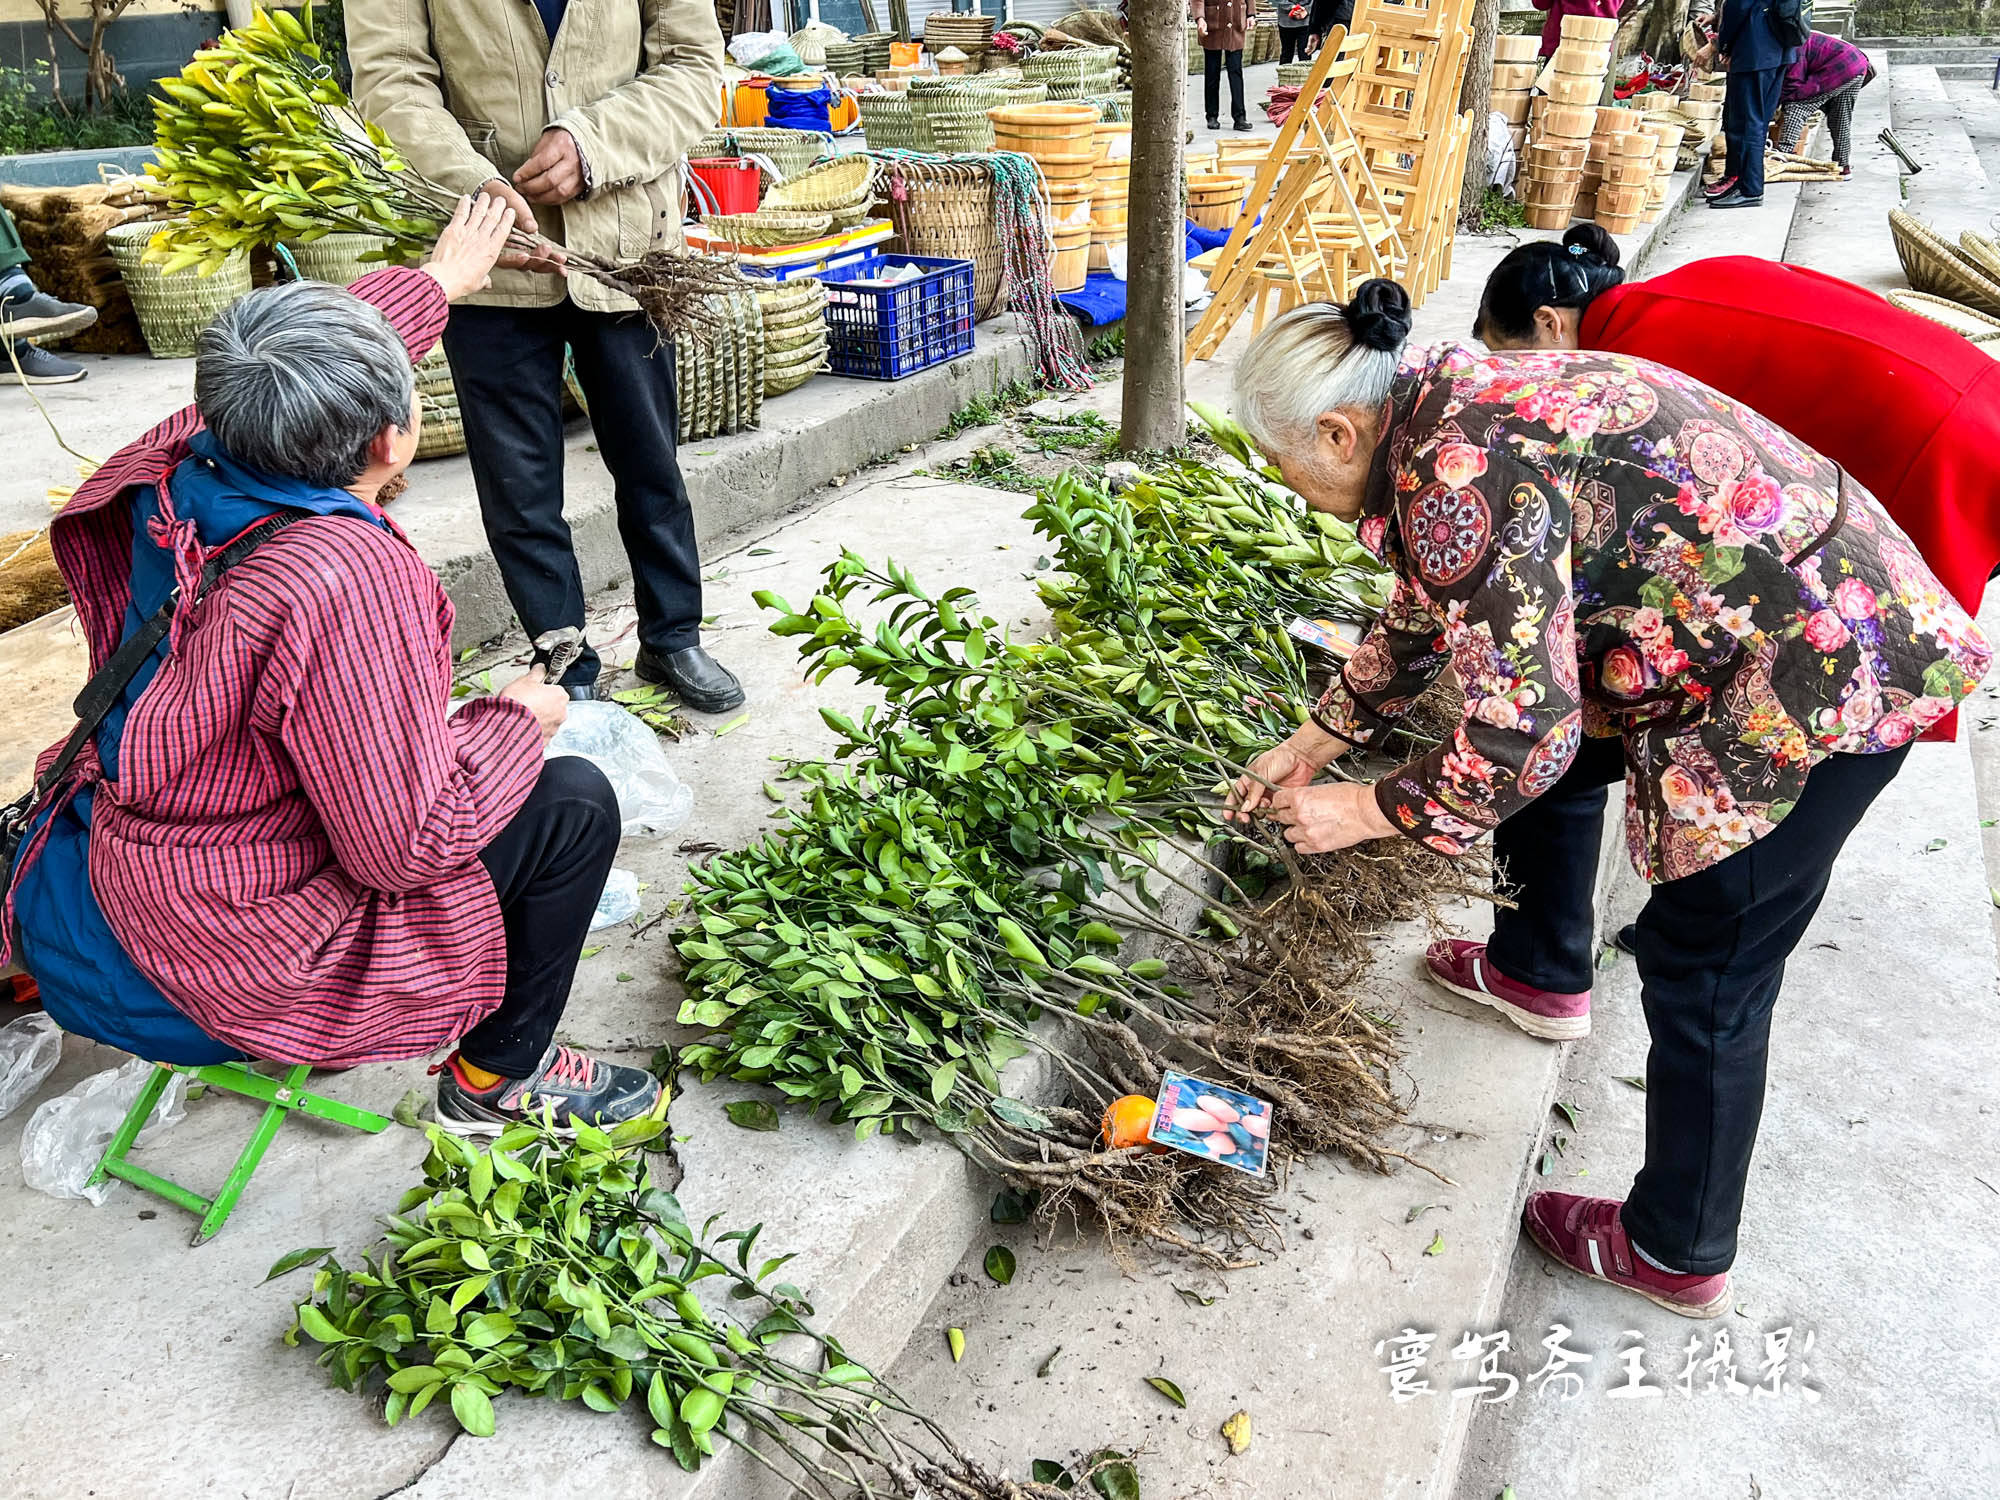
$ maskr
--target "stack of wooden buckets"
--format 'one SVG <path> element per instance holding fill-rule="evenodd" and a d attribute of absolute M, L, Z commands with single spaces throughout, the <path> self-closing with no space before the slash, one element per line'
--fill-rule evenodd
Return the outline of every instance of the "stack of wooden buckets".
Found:
<path fill-rule="evenodd" d="M 1506 118 L 1516 155 L 1524 159 L 1533 85 L 1540 70 L 1538 59 L 1539 41 L 1535 35 L 1502 35 L 1495 38 L 1495 54 L 1490 109 Z"/>
<path fill-rule="evenodd" d="M 1092 271 L 1116 269 L 1122 278 L 1124 272 L 1123 257 L 1117 253 L 1128 240 L 1129 179 L 1131 160 L 1132 128 L 1130 122 L 1100 122 L 1093 127 L 1097 154 L 1095 188 L 1091 202 L 1088 269 Z"/>
<path fill-rule="evenodd" d="M 1614 18 L 1566 16 L 1561 21 L 1561 41 L 1540 83 L 1546 93 L 1531 105 L 1529 142 L 1518 189 L 1530 227 L 1544 230 L 1565 228 L 1574 212 L 1596 123 L 1596 102 L 1603 94 L 1617 22 Z"/>
<path fill-rule="evenodd" d="M 995 151 L 1022 153 L 1035 160 L 1044 180 L 1049 206 L 1049 227 L 1054 249 L 1051 277 L 1056 292 L 1081 289 L 1087 277 L 1093 233 L 1092 210 L 1099 166 L 1098 109 L 1093 103 L 1050 102 L 992 108 L 986 111 L 994 126 Z"/>

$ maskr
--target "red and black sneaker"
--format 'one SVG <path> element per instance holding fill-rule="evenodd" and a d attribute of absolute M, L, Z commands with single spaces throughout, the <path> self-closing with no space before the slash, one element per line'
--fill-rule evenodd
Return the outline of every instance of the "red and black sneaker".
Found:
<path fill-rule="evenodd" d="M 1519 1028 L 1539 1038 L 1554 1040 L 1578 1040 L 1589 1035 L 1591 992 L 1565 993 L 1542 991 L 1509 978 L 1494 968 L 1487 956 L 1487 944 L 1453 939 L 1432 942 L 1424 953 L 1427 976 L 1447 990 L 1495 1009 Z"/>
<path fill-rule="evenodd" d="M 565 1045 L 551 1045 L 532 1074 L 522 1079 L 502 1079 L 485 1089 L 477 1088 L 466 1078 L 456 1052 L 440 1068 L 435 1112 L 438 1125 L 449 1132 L 465 1136 L 497 1136 L 509 1126 L 526 1119 L 541 1120 L 545 1107 L 553 1104 L 556 1133 L 569 1135 L 579 1121 L 605 1127 L 652 1114 L 663 1095 L 659 1081 L 642 1069 L 606 1063 Z"/>
<path fill-rule="evenodd" d="M 1734 176 L 1728 176 L 1706 185 L 1701 188 L 1702 195 L 1708 199 L 1718 198 L 1731 191 L 1736 187 L 1738 179 Z"/>
<path fill-rule="evenodd" d="M 1728 1274 L 1696 1275 L 1669 1273 L 1645 1261 L 1634 1249 L 1622 1225 L 1622 1202 L 1541 1190 L 1528 1195 L 1523 1211 L 1523 1226 L 1533 1241 L 1555 1261 L 1585 1276 L 1633 1292 L 1662 1307 L 1689 1318 L 1708 1319 L 1721 1315 L 1729 1306 Z"/>

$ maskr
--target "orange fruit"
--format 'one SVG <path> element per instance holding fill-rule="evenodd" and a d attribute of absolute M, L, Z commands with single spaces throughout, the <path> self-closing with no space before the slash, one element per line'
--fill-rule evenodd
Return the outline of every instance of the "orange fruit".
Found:
<path fill-rule="evenodd" d="M 1116 1149 L 1148 1144 L 1148 1132 L 1156 1107 L 1155 1099 L 1141 1095 L 1127 1095 L 1114 1100 L 1104 1111 L 1101 1128 L 1102 1139 L 1109 1148 Z"/>

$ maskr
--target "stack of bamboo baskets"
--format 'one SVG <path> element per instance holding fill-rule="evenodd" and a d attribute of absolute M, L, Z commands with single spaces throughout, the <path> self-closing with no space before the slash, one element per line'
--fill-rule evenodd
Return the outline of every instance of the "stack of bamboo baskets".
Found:
<path fill-rule="evenodd" d="M 1490 109 L 1507 120 L 1516 154 L 1524 157 L 1533 85 L 1538 72 L 1538 39 L 1532 35 L 1511 36 L 1503 35 L 1495 38 L 1494 65 Z"/>
<path fill-rule="evenodd" d="M 987 112 L 994 125 L 994 149 L 1022 153 L 1034 159 L 1044 179 L 1049 203 L 1049 227 L 1054 249 L 1051 277 L 1055 291 L 1080 289 L 1087 277 L 1092 237 L 1092 197 L 1099 165 L 1098 110 L 1082 102 L 1051 101 L 1035 104 L 996 107 Z"/>

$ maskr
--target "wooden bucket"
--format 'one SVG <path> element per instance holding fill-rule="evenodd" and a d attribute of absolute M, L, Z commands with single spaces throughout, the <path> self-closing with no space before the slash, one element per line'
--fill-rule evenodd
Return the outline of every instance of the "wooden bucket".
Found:
<path fill-rule="evenodd" d="M 1231 227 L 1240 216 L 1249 185 L 1244 178 L 1228 173 L 1190 177 L 1188 181 L 1189 217 L 1202 228 L 1217 229 Z"/>
<path fill-rule="evenodd" d="M 1610 45 L 1616 37 L 1619 20 L 1615 17 L 1605 18 L 1572 15 L 1561 18 L 1559 35 L 1563 41 L 1591 45 Z"/>
<path fill-rule="evenodd" d="M 1547 95 L 1555 105 L 1585 108 L 1594 113 L 1595 102 L 1602 96 L 1605 77 L 1601 74 L 1575 74 L 1559 72 L 1552 75 L 1547 86 Z M 1586 128 L 1573 134 L 1588 134 L 1590 129 Z"/>
<path fill-rule="evenodd" d="M 1632 132 L 1640 128 L 1645 117 L 1642 112 L 1621 107 L 1603 106 L 1597 108 L 1594 135 L 1605 137 Z"/>
<path fill-rule="evenodd" d="M 1543 231 L 1566 229 L 1573 215 L 1570 204 L 1559 207 L 1527 207 L 1524 212 L 1529 227 Z"/>
<path fill-rule="evenodd" d="M 1638 227 L 1638 215 L 1621 215 L 1608 212 L 1602 207 L 1601 202 L 1595 217 L 1596 223 L 1614 235 L 1627 235 L 1635 232 Z"/>
<path fill-rule="evenodd" d="M 1087 280 L 1091 233 L 1087 223 L 1081 226 L 1056 228 L 1052 233 L 1054 248 L 1051 267 L 1052 289 L 1058 292 L 1079 290 Z"/>
<path fill-rule="evenodd" d="M 1636 215 L 1643 211 L 1649 190 L 1649 184 L 1614 184 L 1607 181 L 1598 191 L 1598 213 L 1620 216 Z"/>
<path fill-rule="evenodd" d="M 1049 182 L 1046 189 L 1050 205 L 1049 222 L 1052 232 L 1055 228 L 1089 223 L 1095 183 L 1087 179 L 1079 182 Z"/>
<path fill-rule="evenodd" d="M 1609 44 L 1595 45 L 1564 40 L 1557 48 L 1551 58 L 1557 73 L 1602 77 L 1609 69 L 1611 48 Z"/>

